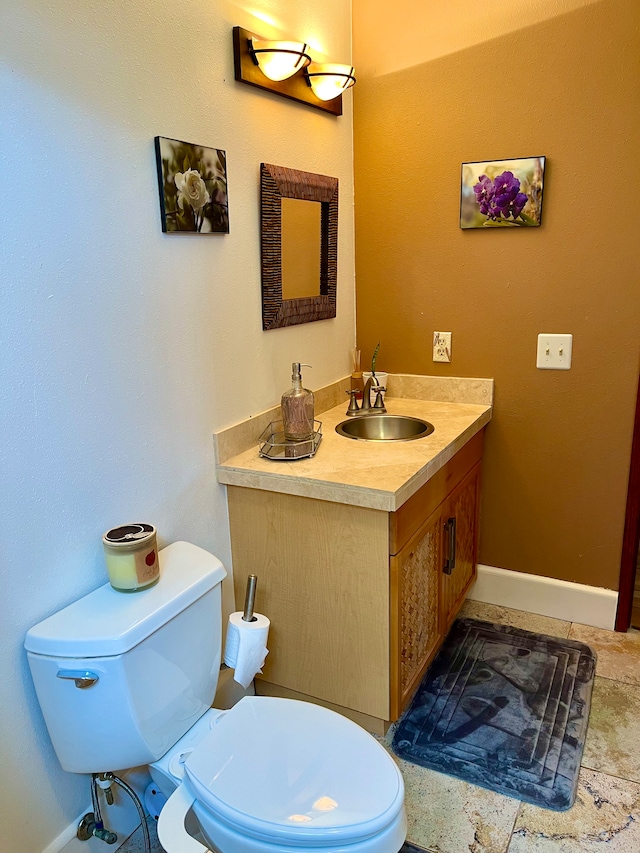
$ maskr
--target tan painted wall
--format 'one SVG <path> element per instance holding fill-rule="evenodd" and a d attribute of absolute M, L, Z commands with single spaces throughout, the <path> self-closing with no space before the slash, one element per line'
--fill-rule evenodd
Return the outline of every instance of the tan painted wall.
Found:
<path fill-rule="evenodd" d="M 635 0 L 604 0 L 565 12 L 442 56 L 417 63 L 415 50 L 401 70 L 385 72 L 385 19 L 363 0 L 354 0 L 354 60 L 360 76 L 354 91 L 355 144 L 357 317 L 358 343 L 366 360 L 378 339 L 382 341 L 378 364 L 380 370 L 496 378 L 495 416 L 487 434 L 482 502 L 481 563 L 617 589 L 638 366 L 640 317 L 640 276 L 637 209 L 640 138 L 639 46 L 640 6 Z M 542 228 L 461 231 L 458 226 L 461 162 L 534 155 L 547 155 Z M 536 338 L 539 332 L 568 332 L 575 336 L 571 371 L 541 371 L 535 367 Z M 453 359 L 450 365 L 433 364 L 430 349 L 433 330 L 453 332 Z M 412 29 L 411 3 L 394 3 L 394 12 Z M 378 25 L 381 59 L 371 60 L 373 22 Z M 388 66 L 397 68 L 398 46 L 390 37 Z M 422 12 L 426 58 L 430 56 L 428 21 Z"/>

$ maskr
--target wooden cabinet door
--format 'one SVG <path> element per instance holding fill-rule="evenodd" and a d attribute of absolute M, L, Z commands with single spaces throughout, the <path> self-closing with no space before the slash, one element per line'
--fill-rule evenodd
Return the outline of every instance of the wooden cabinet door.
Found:
<path fill-rule="evenodd" d="M 391 719 L 397 718 L 413 694 L 429 663 L 441 642 L 441 630 L 438 602 L 441 565 L 441 514 L 436 510 L 424 523 L 399 553 L 391 558 L 392 652 Z"/>
<path fill-rule="evenodd" d="M 443 555 L 441 581 L 441 608 L 443 632 L 447 630 L 463 602 L 466 594 L 477 573 L 477 540 L 480 464 L 476 464 L 452 493 L 444 505 L 442 516 L 442 549 Z M 446 564 L 454 562 L 453 567 Z M 452 532 L 455 524 L 455 534 Z M 452 560 L 455 551 L 455 561 Z"/>

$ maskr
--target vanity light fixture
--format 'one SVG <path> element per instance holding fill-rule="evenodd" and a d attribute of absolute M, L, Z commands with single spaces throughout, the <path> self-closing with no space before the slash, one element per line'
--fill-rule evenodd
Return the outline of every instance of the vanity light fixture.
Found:
<path fill-rule="evenodd" d="M 233 29 L 234 66 L 236 80 L 306 104 L 337 116 L 342 115 L 342 93 L 355 83 L 354 68 L 346 65 L 313 63 L 308 44 L 294 41 L 269 41 L 236 25 Z"/>
<path fill-rule="evenodd" d="M 355 84 L 354 67 L 347 65 L 332 63 L 311 63 L 306 70 L 308 84 L 316 96 L 323 101 L 329 101 L 339 96 L 347 89 Z"/>
<path fill-rule="evenodd" d="M 287 41 L 266 41 L 255 38 L 250 38 L 250 51 L 255 63 L 266 77 L 273 81 L 281 81 L 289 78 L 302 69 L 309 65 L 311 58 L 307 53 L 308 47 L 307 43 Z"/>

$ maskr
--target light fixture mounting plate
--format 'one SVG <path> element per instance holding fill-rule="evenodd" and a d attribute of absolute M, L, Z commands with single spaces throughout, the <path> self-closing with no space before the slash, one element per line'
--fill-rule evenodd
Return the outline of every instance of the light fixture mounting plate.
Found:
<path fill-rule="evenodd" d="M 308 84 L 303 69 L 291 77 L 281 81 L 273 81 L 266 77 L 255 62 L 251 54 L 250 45 L 250 39 L 264 40 L 262 36 L 257 35 L 237 25 L 233 30 L 233 43 L 235 80 L 260 88 L 332 114 L 338 116 L 342 115 L 342 99 L 341 95 L 330 101 L 323 101 L 316 96 Z"/>

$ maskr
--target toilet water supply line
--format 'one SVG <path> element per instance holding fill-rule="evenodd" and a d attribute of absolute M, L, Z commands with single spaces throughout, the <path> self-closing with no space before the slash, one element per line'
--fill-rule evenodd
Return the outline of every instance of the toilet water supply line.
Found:
<path fill-rule="evenodd" d="M 149 831 L 143 806 L 135 791 L 123 780 L 110 771 L 102 774 L 92 774 L 91 787 L 92 802 L 95 818 L 95 827 L 92 832 L 93 835 L 109 844 L 114 844 L 117 840 L 116 834 L 104 828 L 99 802 L 98 791 L 98 786 L 104 791 L 107 804 L 113 804 L 113 794 L 110 787 L 114 783 L 123 789 L 132 799 L 140 817 L 144 841 L 144 853 L 151 853 L 151 845 Z"/>
<path fill-rule="evenodd" d="M 90 834 L 109 844 L 114 844 L 117 840 L 117 834 L 105 829 L 102 819 L 97 787 L 98 787 L 98 774 L 92 774 L 91 785 L 91 794 L 95 825 L 89 828 Z"/>

